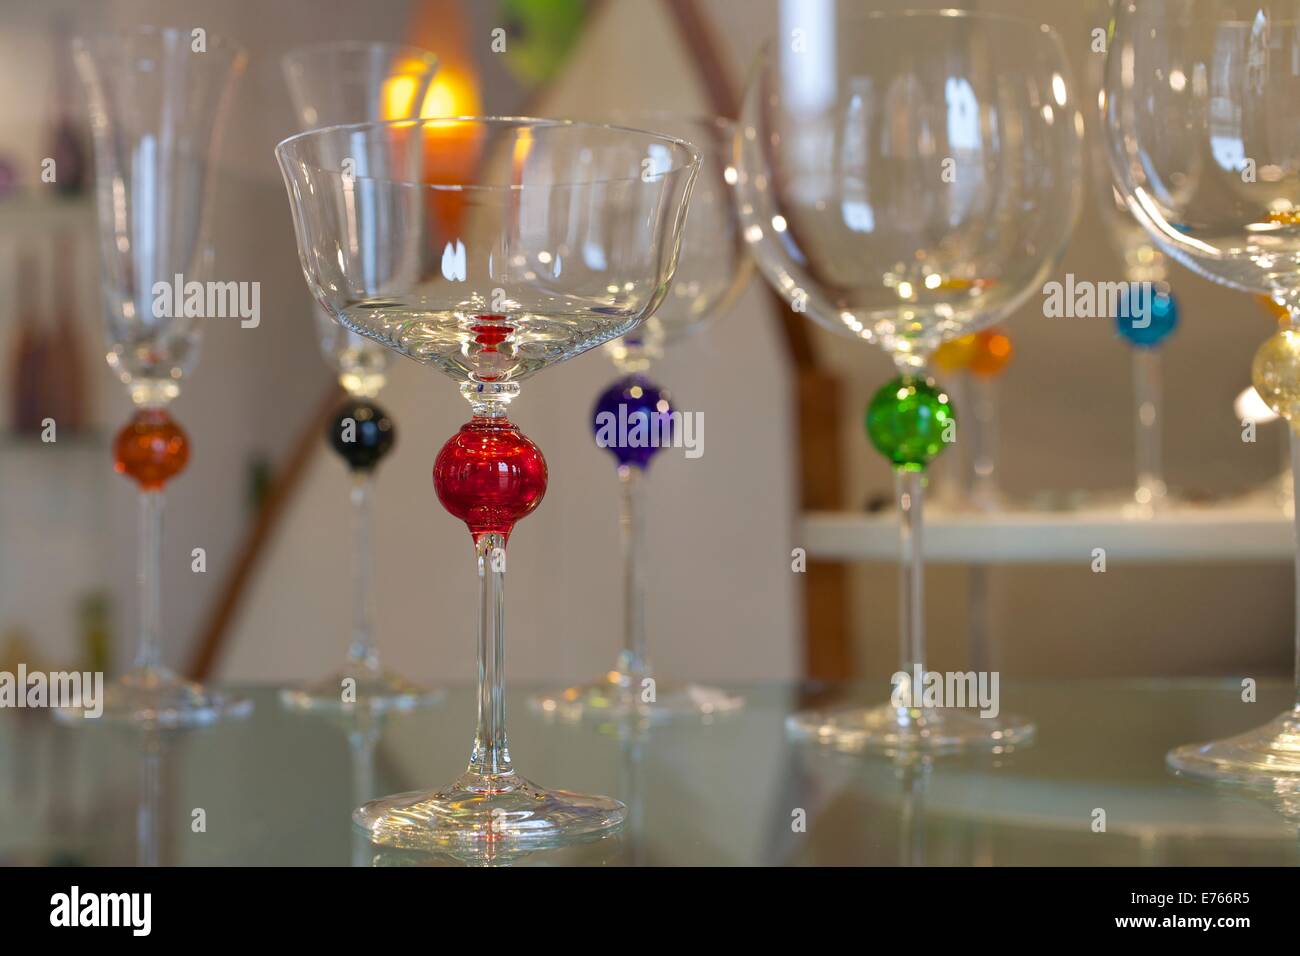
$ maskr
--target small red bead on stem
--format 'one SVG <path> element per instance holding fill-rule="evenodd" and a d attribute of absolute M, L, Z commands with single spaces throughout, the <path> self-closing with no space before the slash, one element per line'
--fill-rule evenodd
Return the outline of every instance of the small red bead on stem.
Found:
<path fill-rule="evenodd" d="M 439 453 L 433 471 L 434 486 L 439 499 L 448 512 L 465 522 L 475 539 L 485 534 L 494 533 L 508 537 L 515 523 L 533 511 L 541 501 L 547 486 L 547 467 L 540 449 L 512 423 L 503 418 L 475 417 L 448 440 Z"/>

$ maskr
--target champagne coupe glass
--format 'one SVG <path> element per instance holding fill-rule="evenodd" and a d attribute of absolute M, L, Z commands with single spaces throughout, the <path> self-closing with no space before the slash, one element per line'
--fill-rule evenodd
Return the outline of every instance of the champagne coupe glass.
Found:
<path fill-rule="evenodd" d="M 507 540 L 516 522 L 536 509 L 546 489 L 547 467 L 539 449 L 507 417 L 508 407 L 529 375 L 625 334 L 653 313 L 669 293 L 688 199 L 701 160 L 694 146 L 669 136 L 610 126 L 531 119 L 459 118 L 352 125 L 304 133 L 283 141 L 276 152 L 287 185 L 304 274 L 314 297 L 346 327 L 453 378 L 474 415 L 440 450 L 434 466 L 434 487 L 441 504 L 470 528 L 480 586 L 478 723 L 468 769 L 441 790 L 403 794 L 368 803 L 353 815 L 374 843 L 411 849 L 536 847 L 599 836 L 621 826 L 626 808 L 616 800 L 542 788 L 515 773 L 505 731 L 503 611 Z M 476 173 L 462 183 L 430 182 L 429 174 L 453 154 L 474 156 Z"/>
<path fill-rule="evenodd" d="M 1080 205 L 1082 115 L 1073 102 L 1069 72 L 1060 39 L 1047 27 L 1010 17 L 952 11 L 895 14 L 865 13 L 843 2 L 827 24 L 792 22 L 798 43 L 785 38 L 762 53 L 747 90 L 737 141 L 741 224 L 763 273 L 799 310 L 831 329 L 882 346 L 893 358 L 900 375 L 877 392 L 867 412 L 867 434 L 895 468 L 901 522 L 900 631 L 901 663 L 889 704 L 793 716 L 787 725 L 793 736 L 848 750 L 902 751 L 1002 750 L 1031 739 L 1034 726 L 1009 714 L 982 716 L 950 695 L 915 694 L 925 687 L 921 522 L 926 466 L 955 435 L 953 411 L 945 393 L 925 376 L 927 358 L 941 342 L 997 322 L 1037 293 L 1064 250 Z"/>
<path fill-rule="evenodd" d="M 620 530 L 622 535 L 624 604 L 622 649 L 612 669 L 591 681 L 538 696 L 531 702 L 541 713 L 568 720 L 636 712 L 653 720 L 682 716 L 708 716 L 740 709 L 743 700 L 719 688 L 654 680 L 647 652 L 644 541 L 644 484 L 649 467 L 664 442 L 643 441 L 636 422 L 645 422 L 644 436 L 670 438 L 673 422 L 669 393 L 649 377 L 649 370 L 665 349 L 698 329 L 706 320 L 727 310 L 743 290 L 753 268 L 737 228 L 730 180 L 736 175 L 730 159 L 735 124 L 717 117 L 694 118 L 666 113 L 637 113 L 612 116 L 615 122 L 668 134 L 695 144 L 702 153 L 702 168 L 694 187 L 682 239 L 682 252 L 672 286 L 659 310 L 640 327 L 605 346 L 621 376 L 598 396 L 593 412 L 593 427 L 598 443 L 614 456 L 621 488 Z"/>
<path fill-rule="evenodd" d="M 194 284 L 208 280 L 208 234 L 212 167 L 229 93 L 245 61 L 242 51 L 214 35 L 147 27 L 123 34 L 74 40 L 75 60 L 87 93 L 94 140 L 96 187 L 108 346 L 107 361 L 128 390 L 137 411 L 115 439 L 115 468 L 136 482 L 140 490 L 140 638 L 133 668 L 106 689 L 103 716 L 171 727 L 197 725 L 247 713 L 252 704 L 183 680 L 163 663 L 160 607 L 163 489 L 189 461 L 189 440 L 167 411 L 198 358 L 201 318 L 175 306 Z"/>
<path fill-rule="evenodd" d="M 1117 302 L 1114 317 L 1117 332 L 1131 347 L 1133 365 L 1136 484 L 1124 511 L 1134 518 L 1149 518 L 1163 510 L 1169 502 L 1162 461 L 1162 347 L 1177 328 L 1180 310 L 1168 284 L 1168 258 L 1130 212 L 1127 203 L 1112 179 L 1103 130 L 1097 129 L 1089 140 L 1089 154 L 1097 211 L 1113 248 L 1123 257 L 1125 286 Z M 1088 62 L 1100 64 L 1089 76 L 1101 73 L 1090 86 L 1097 91 L 1097 119 L 1105 118 L 1106 98 L 1103 59 L 1095 57 Z M 1109 40 L 1113 43 L 1113 1 Z M 1186 190 L 1191 180 L 1184 180 L 1179 187 Z"/>
<path fill-rule="evenodd" d="M 1264 343 L 1255 356 L 1252 371 L 1255 388 L 1266 403 L 1291 423 L 1293 463 L 1300 448 L 1294 429 L 1300 424 L 1300 126 L 1295 121 L 1300 95 L 1300 0 L 1128 0 L 1121 4 L 1107 65 L 1105 126 L 1113 176 L 1133 215 L 1166 255 L 1213 281 L 1241 290 L 1266 294 L 1288 310 L 1291 322 Z M 1212 780 L 1273 789 L 1300 787 L 1300 708 L 1300 704 L 1263 726 L 1229 739 L 1179 747 L 1169 753 L 1167 763 L 1174 771 Z M 1297 560 L 1297 646 L 1300 650 L 1300 564 Z"/>
<path fill-rule="evenodd" d="M 325 359 L 335 371 L 347 395 L 330 423 L 326 438 L 350 470 L 353 535 L 353 623 L 346 661 L 339 670 L 309 685 L 282 690 L 281 702 L 298 710 L 362 708 L 371 710 L 406 709 L 434 702 L 439 694 L 382 669 L 373 627 L 374 609 L 372 536 L 375 469 L 395 444 L 396 429 L 391 416 L 375 401 L 384 385 L 391 353 L 379 344 L 338 325 L 324 307 L 316 307 L 318 338 Z M 282 68 L 302 130 L 353 123 L 417 118 L 437 67 L 437 56 L 420 48 L 381 42 L 347 41 L 297 48 L 282 57 Z"/>

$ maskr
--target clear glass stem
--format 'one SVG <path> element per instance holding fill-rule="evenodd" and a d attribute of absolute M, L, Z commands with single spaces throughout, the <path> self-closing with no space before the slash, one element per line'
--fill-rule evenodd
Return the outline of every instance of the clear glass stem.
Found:
<path fill-rule="evenodd" d="M 474 774 L 493 776 L 513 774 L 505 728 L 504 636 L 504 598 L 506 538 L 501 534 L 488 533 L 478 536 L 475 543 L 480 589 L 480 599 L 478 619 L 478 715 L 474 747 L 470 758 L 469 771 Z"/>
<path fill-rule="evenodd" d="M 996 381 L 992 378 L 973 376 L 971 380 L 973 415 L 971 464 L 971 499 L 977 507 L 988 509 L 996 506 L 998 498 L 996 467 L 998 434 Z"/>
<path fill-rule="evenodd" d="M 139 554 L 137 574 L 140 622 L 139 642 L 135 664 L 136 669 L 157 670 L 162 669 L 161 634 L 161 555 L 164 496 L 161 490 L 140 492 L 139 523 Z"/>
<path fill-rule="evenodd" d="M 1161 356 L 1156 348 L 1133 348 L 1136 431 L 1135 459 L 1137 468 L 1136 500 L 1139 505 L 1156 509 L 1164 503 L 1166 493 L 1161 456 L 1161 429 L 1162 407 Z"/>
<path fill-rule="evenodd" d="M 640 688 L 642 679 L 650 674 L 646 648 L 644 569 L 643 552 L 644 540 L 643 473 L 638 467 L 622 466 L 618 471 L 621 487 L 620 531 L 623 555 L 624 615 L 623 623 L 624 641 L 617 668 L 633 689 Z"/>
<path fill-rule="evenodd" d="M 379 734 L 367 731 L 349 733 L 352 768 L 352 806 L 358 806 L 375 798 L 375 753 Z M 353 867 L 363 867 L 371 865 L 374 854 L 367 837 L 355 828 L 349 827 L 352 851 L 351 858 Z"/>
<path fill-rule="evenodd" d="M 356 475 L 351 492 L 353 535 L 352 573 L 353 577 L 353 633 L 348 655 L 349 661 L 357 664 L 372 672 L 378 670 L 378 654 L 373 635 L 374 607 L 374 594 L 372 581 L 373 555 L 372 545 L 374 480 L 370 472 Z"/>
<path fill-rule="evenodd" d="M 990 632 L 990 583 L 988 566 L 981 564 L 971 566 L 968 579 L 968 615 L 968 658 L 972 669 L 977 672 L 990 672 L 992 659 Z"/>
<path fill-rule="evenodd" d="M 1300 711 L 1300 498 L 1298 498 L 1294 516 L 1297 540 L 1297 552 L 1295 568 L 1296 587 L 1295 592 L 1296 609 L 1295 652 L 1294 675 L 1296 691 L 1295 700 L 1296 711 Z M 1300 436 L 1294 426 L 1290 430 L 1289 439 L 1291 451 L 1291 459 L 1293 491 L 1296 487 L 1295 483 L 1300 473 Z"/>
<path fill-rule="evenodd" d="M 899 609 L 900 643 L 900 669 L 909 675 L 924 671 L 924 602 L 923 579 L 924 574 L 922 541 L 924 472 L 897 468 L 895 475 L 900 521 L 899 542 L 900 546 Z"/>
<path fill-rule="evenodd" d="M 1000 499 L 997 471 L 998 430 L 997 379 L 985 376 L 971 376 L 972 438 L 971 501 L 978 509 L 991 510 L 998 507 Z M 970 665 L 977 672 L 988 671 L 990 658 L 989 633 L 989 574 L 986 564 L 971 565 L 968 580 L 968 650 Z"/>
<path fill-rule="evenodd" d="M 149 731 L 144 735 L 140 751 L 141 769 L 139 802 L 137 808 L 137 865 L 148 867 L 160 866 L 160 829 L 159 824 L 161 797 L 162 738 L 155 732 Z"/>

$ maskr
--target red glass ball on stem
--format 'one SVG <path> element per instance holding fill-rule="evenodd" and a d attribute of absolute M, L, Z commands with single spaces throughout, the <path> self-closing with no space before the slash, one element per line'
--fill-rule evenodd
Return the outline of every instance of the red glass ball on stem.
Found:
<path fill-rule="evenodd" d="M 447 441 L 439 453 L 433 471 L 434 484 L 439 500 L 449 513 L 465 522 L 475 539 L 485 534 L 499 534 L 507 538 L 515 523 L 530 513 L 540 504 L 547 486 L 547 467 L 540 449 L 507 419 L 476 416 Z"/>

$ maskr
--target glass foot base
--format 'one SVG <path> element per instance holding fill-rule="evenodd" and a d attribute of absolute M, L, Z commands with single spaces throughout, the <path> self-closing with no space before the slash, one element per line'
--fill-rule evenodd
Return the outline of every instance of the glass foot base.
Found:
<path fill-rule="evenodd" d="M 395 848 L 425 850 L 491 847 L 529 851 L 600 838 L 620 828 L 626 816 L 625 805 L 608 797 L 583 795 L 561 790 L 548 791 L 515 774 L 483 775 L 470 770 L 449 786 L 435 792 L 408 792 L 367 803 L 353 812 L 353 819 L 374 844 Z"/>
<path fill-rule="evenodd" d="M 345 713 L 360 710 L 377 713 L 415 709 L 435 703 L 442 697 L 442 691 L 425 688 L 388 672 L 370 673 L 363 670 L 341 670 L 311 684 L 300 687 L 282 689 L 280 695 L 281 705 L 293 710 Z M 345 686 L 345 680 L 354 682 Z"/>
<path fill-rule="evenodd" d="M 179 728 L 209 725 L 221 720 L 245 717 L 252 712 L 252 701 L 234 697 L 183 679 L 166 669 L 137 668 L 104 687 L 103 702 L 83 702 L 83 706 L 59 709 L 54 712 L 56 719 L 66 723 L 81 723 L 87 720 L 100 719 L 112 722 L 127 722 L 166 728 Z"/>
<path fill-rule="evenodd" d="M 792 738 L 816 743 L 839 750 L 889 753 L 912 752 L 935 754 L 963 752 L 984 752 L 1003 753 L 1033 740 L 1035 725 L 1012 715 L 984 718 L 976 711 L 951 708 L 923 708 L 899 709 L 888 703 L 874 707 L 797 713 L 787 718 L 787 731 Z"/>
<path fill-rule="evenodd" d="M 704 718 L 737 711 L 743 707 L 744 699 L 717 688 L 697 685 L 655 682 L 653 701 L 642 700 L 647 692 L 616 671 L 603 678 L 532 697 L 529 702 L 534 711 L 563 720 L 576 722 L 586 719 L 600 720 L 633 716 L 654 721 L 688 718 Z"/>
<path fill-rule="evenodd" d="M 1166 758 L 1167 766 L 1177 773 L 1213 781 L 1274 790 L 1300 790 L 1300 708 L 1283 713 L 1265 725 L 1237 736 L 1214 742 L 1181 746 L 1169 752 Z"/>

